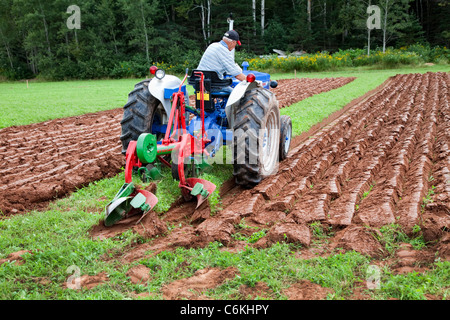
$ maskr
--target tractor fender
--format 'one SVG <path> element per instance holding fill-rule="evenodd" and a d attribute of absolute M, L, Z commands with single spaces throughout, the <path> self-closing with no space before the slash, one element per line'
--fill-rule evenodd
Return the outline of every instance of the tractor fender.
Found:
<path fill-rule="evenodd" d="M 234 122 L 234 107 L 240 104 L 241 98 L 243 98 L 246 92 L 251 90 L 257 87 L 262 85 L 258 81 L 252 82 L 242 81 L 235 86 L 228 99 L 225 109 L 226 114 L 230 128 L 233 128 Z"/>
<path fill-rule="evenodd" d="M 151 80 L 148 86 L 148 88 L 151 94 L 152 95 L 161 102 L 164 108 L 167 115 L 170 115 L 171 111 L 171 107 L 172 107 L 170 99 L 171 97 L 165 98 L 165 89 L 176 89 L 177 92 L 180 85 L 181 81 L 178 77 L 170 75 L 165 75 L 165 77 L 161 79 L 156 78 L 156 77 Z"/>

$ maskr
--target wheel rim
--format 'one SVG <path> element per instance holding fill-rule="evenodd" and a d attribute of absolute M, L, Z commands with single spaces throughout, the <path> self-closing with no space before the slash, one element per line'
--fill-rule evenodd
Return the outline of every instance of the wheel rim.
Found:
<path fill-rule="evenodd" d="M 262 133 L 262 169 L 265 174 L 270 174 L 273 170 L 275 166 L 277 157 L 277 153 L 275 149 L 278 141 L 279 144 L 279 134 L 278 136 L 279 128 L 277 118 L 275 112 L 272 111 L 268 116 L 265 127 Z"/>
<path fill-rule="evenodd" d="M 292 130 L 291 126 L 290 128 L 289 126 L 288 131 L 286 135 L 284 147 L 285 154 L 288 154 L 290 146 Z"/>

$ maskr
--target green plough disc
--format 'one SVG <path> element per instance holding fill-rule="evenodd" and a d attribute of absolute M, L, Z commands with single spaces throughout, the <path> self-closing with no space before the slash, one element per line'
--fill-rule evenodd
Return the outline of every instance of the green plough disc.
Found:
<path fill-rule="evenodd" d="M 142 133 L 139 137 L 137 141 L 136 149 L 137 155 L 140 161 L 147 164 L 149 163 L 153 163 L 156 159 L 157 155 L 157 142 L 156 137 L 152 134 L 146 133 Z"/>
<path fill-rule="evenodd" d="M 200 183 L 196 183 L 194 187 L 191 192 L 192 195 L 195 196 L 201 195 L 203 198 L 207 198 L 209 196 L 209 192 L 205 189 L 204 185 Z"/>
<path fill-rule="evenodd" d="M 111 226 L 123 218 L 130 210 L 132 208 L 130 203 L 132 200 L 131 194 L 134 192 L 135 188 L 133 183 L 128 184 L 126 182 L 121 188 L 112 201 L 108 205 L 106 208 L 105 226 Z"/>

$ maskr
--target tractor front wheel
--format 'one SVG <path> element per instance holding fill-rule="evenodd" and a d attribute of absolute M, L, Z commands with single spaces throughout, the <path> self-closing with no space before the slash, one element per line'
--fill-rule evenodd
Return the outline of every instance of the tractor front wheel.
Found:
<path fill-rule="evenodd" d="M 282 116 L 281 117 L 281 123 L 280 142 L 280 146 L 279 155 L 280 161 L 286 159 L 289 152 L 292 136 L 292 122 L 290 117 L 285 115 L 284 115 Z"/>

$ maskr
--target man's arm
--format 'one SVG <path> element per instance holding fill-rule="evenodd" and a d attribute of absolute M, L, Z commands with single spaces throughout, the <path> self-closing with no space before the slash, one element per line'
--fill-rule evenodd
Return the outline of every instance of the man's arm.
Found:
<path fill-rule="evenodd" d="M 246 76 L 242 73 L 242 69 L 236 64 L 232 55 L 227 52 L 227 53 L 217 57 L 218 60 L 222 65 L 224 69 L 226 74 L 233 76 L 240 81 L 242 81 L 246 80 Z"/>

